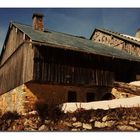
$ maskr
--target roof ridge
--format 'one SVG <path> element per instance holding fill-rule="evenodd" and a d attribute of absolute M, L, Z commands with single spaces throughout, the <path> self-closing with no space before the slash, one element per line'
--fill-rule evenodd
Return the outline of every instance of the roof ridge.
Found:
<path fill-rule="evenodd" d="M 95 28 L 98 30 L 102 30 L 107 31 L 113 33 L 115 33 L 120 35 L 123 34 L 115 31 L 113 31 L 109 30 L 111 29 L 99 28 Z"/>
<path fill-rule="evenodd" d="M 50 29 L 48 29 L 50 30 L 46 29 L 45 28 L 44 33 L 48 31 L 49 32 L 53 31 L 51 32 L 61 33 L 62 34 L 71 36 L 81 38 L 79 39 L 83 39 L 90 40 L 86 38 L 87 37 L 76 35 L 70 34 L 58 31 Z M 15 23 L 16 24 L 26 25 L 24 26 L 33 27 L 30 25 L 26 24 L 14 21 L 10 22 L 13 24 Z"/>
<path fill-rule="evenodd" d="M 15 21 L 11 21 L 12 24 L 19 24 L 31 27 L 33 26 L 27 24 Z"/>
<path fill-rule="evenodd" d="M 59 33 L 70 36 L 75 37 L 79 37 L 77 38 L 83 39 L 90 40 L 86 38 L 86 37 L 78 35 L 69 34 L 67 33 L 54 30 L 49 30 L 48 31 L 52 31 L 58 33 Z M 46 30 L 44 30 L 46 31 L 48 30 Z"/>

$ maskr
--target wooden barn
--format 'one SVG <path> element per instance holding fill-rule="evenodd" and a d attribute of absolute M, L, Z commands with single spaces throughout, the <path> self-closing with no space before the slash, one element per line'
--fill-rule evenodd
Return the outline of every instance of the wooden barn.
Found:
<path fill-rule="evenodd" d="M 10 23 L 0 58 L 0 93 L 4 95 L 4 94 L 9 94 L 11 90 L 12 90 L 19 86 L 24 84 L 28 89 L 37 99 L 41 99 L 45 100 L 49 104 L 60 104 L 66 102 L 87 102 L 97 100 L 102 100 L 106 93 L 110 93 L 113 86 L 113 81 L 125 81 L 127 82 L 136 80 L 136 75 L 140 74 L 140 59 L 139 55 L 132 54 L 122 49 L 118 49 L 114 47 L 110 47 L 110 45 L 101 43 L 97 41 L 97 34 L 96 32 L 92 35 L 91 40 L 86 38 L 67 34 L 58 32 L 44 28 L 43 19 L 43 14 L 33 14 L 32 20 L 34 21 L 32 26 L 14 22 Z M 10 97 L 7 98 L 11 101 L 15 100 L 15 98 L 10 99 Z M 140 45 L 137 44 L 139 49 Z M 6 98 L 2 100 L 6 101 Z"/>
<path fill-rule="evenodd" d="M 96 28 L 92 34 L 90 38 L 93 42 L 97 42 L 102 44 L 107 45 L 114 48 L 124 51 L 132 55 L 140 57 L 140 30 L 137 30 L 135 37 L 128 35 L 123 34 L 116 32 L 111 31 L 106 29 Z M 134 80 L 140 80 L 140 76 L 138 71 L 137 71 L 134 76 Z M 127 77 L 131 79 L 126 81 L 130 82 L 128 81 L 133 80 L 129 77 Z M 140 67 L 137 65 L 133 66 L 136 67 Z M 115 79 L 118 80 L 124 80 L 119 78 L 120 79 Z M 135 72 L 135 70 L 132 71 Z M 128 73 L 127 71 L 126 74 Z M 117 77 L 119 76 L 118 74 Z"/>

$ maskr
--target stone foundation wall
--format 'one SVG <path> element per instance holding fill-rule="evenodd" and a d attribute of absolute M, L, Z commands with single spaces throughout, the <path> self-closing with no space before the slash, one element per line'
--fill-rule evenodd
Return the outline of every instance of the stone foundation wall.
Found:
<path fill-rule="evenodd" d="M 4 113 L 8 111 L 13 111 L 11 112 L 15 111 L 18 111 L 18 113 L 24 112 L 24 108 L 23 104 L 25 100 L 25 92 L 24 90 L 25 86 L 23 85 L 19 87 L 18 87 L 11 91 L 1 95 L 0 98 L 0 109 L 2 113 Z"/>
<path fill-rule="evenodd" d="M 67 102 L 68 102 L 68 91 L 72 91 L 76 92 L 77 98 L 77 102 L 87 102 L 87 99 L 86 94 L 89 92 L 93 94 L 95 100 L 101 100 L 101 99 L 106 93 L 111 91 L 111 89 L 103 87 L 98 87 L 90 88 L 74 86 L 68 86 L 52 85 L 42 84 L 32 83 L 28 83 L 18 87 L 13 90 L 6 93 L 0 96 L 0 108 L 2 113 L 4 113 L 8 111 L 16 111 L 20 114 L 23 114 L 30 111 L 34 110 L 35 104 L 38 101 L 42 101 L 44 102 L 50 107 Z"/>

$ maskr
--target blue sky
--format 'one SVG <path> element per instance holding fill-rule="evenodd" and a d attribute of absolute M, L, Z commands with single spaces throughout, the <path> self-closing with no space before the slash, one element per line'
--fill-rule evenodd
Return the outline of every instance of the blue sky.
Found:
<path fill-rule="evenodd" d="M 122 8 L 124 9 L 118 8 L 67 8 L 17 8 L 9 8 L 11 9 L 5 8 L 0 8 L 0 50 L 1 50 L 6 34 L 8 27 L 10 21 L 15 21 L 31 25 L 32 23 L 32 14 L 35 12 L 43 13 L 45 17 L 44 16 L 44 20 L 45 28 L 46 28 L 75 35 L 84 36 L 87 38 L 89 38 L 93 31 L 96 27 L 109 29 L 110 30 L 134 36 L 137 29 L 140 28 L 140 8 L 135 9 L 133 8 Z"/>

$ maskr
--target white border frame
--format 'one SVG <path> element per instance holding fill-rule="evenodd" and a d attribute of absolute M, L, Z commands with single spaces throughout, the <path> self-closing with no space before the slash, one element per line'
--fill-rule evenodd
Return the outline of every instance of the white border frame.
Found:
<path fill-rule="evenodd" d="M 58 7 L 71 7 L 75 8 L 80 7 L 102 7 L 100 8 L 105 7 L 111 8 L 114 7 L 112 8 L 119 7 L 123 7 L 121 8 L 127 7 L 131 7 L 135 8 L 140 7 L 140 1 L 138 0 L 22 0 L 24 1 L 18 0 L 3 0 L 5 1 L 1 1 L 0 6 L 1 7 L 28 7 L 28 8 L 32 7 L 36 8 L 34 7 L 55 7 L 53 8 Z"/>

